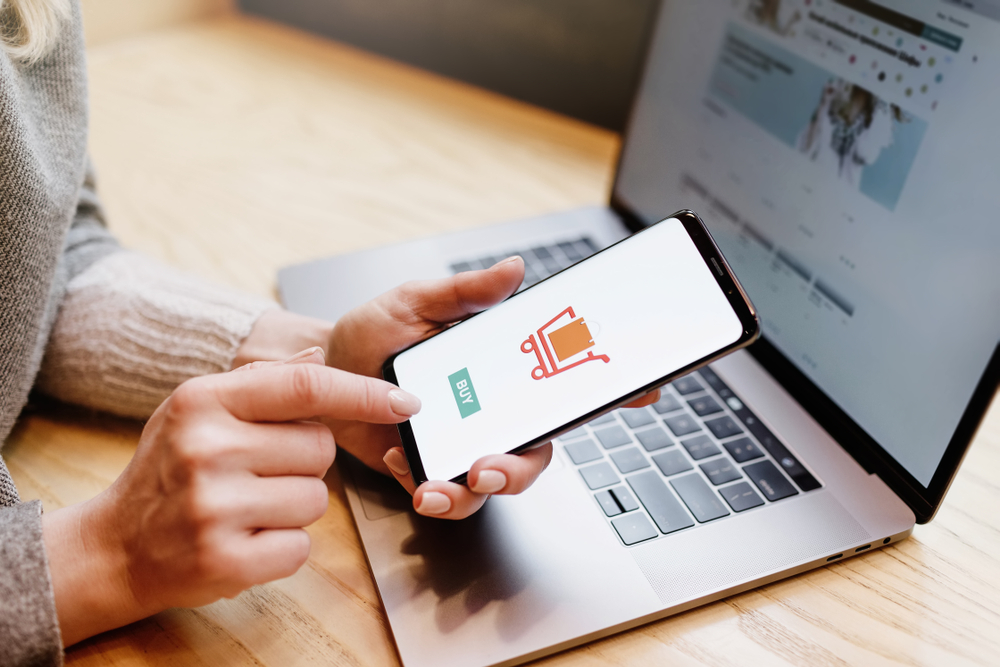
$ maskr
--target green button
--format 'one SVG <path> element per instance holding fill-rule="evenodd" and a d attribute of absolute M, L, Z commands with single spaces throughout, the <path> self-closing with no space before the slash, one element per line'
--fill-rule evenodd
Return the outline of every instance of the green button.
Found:
<path fill-rule="evenodd" d="M 463 419 L 481 410 L 481 408 L 467 368 L 464 368 L 448 377 L 453 393 L 461 415 Z"/>

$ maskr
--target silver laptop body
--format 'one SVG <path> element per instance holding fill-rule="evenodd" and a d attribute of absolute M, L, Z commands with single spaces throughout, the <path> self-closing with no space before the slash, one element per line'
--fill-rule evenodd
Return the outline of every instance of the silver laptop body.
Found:
<path fill-rule="evenodd" d="M 549 267 L 545 248 L 563 248 L 569 261 L 581 241 L 601 248 L 681 207 L 699 211 L 755 302 L 764 323 L 764 340 L 664 390 L 664 402 L 640 413 L 617 411 L 557 440 L 552 465 L 531 489 L 517 497 L 493 497 L 478 514 L 459 523 L 428 519 L 411 512 L 409 496 L 395 484 L 341 456 L 344 485 L 403 665 L 514 665 L 906 538 L 936 512 L 997 386 L 1000 375 L 1000 271 L 993 259 L 1000 245 L 997 181 L 1000 143 L 988 111 L 1000 104 L 994 87 L 978 81 L 973 54 L 1000 53 L 1000 24 L 936 1 L 784 1 L 677 0 L 663 4 L 625 142 L 611 204 L 331 258 L 285 269 L 278 275 L 282 299 L 294 311 L 330 319 L 406 280 L 445 276 L 518 251 Z M 859 24 L 881 45 L 878 49 L 859 39 Z M 638 525 L 656 525 L 652 536 L 633 532 Z M 659 506 L 652 488 L 672 504 Z M 779 477 L 760 478 L 761 465 Z"/>

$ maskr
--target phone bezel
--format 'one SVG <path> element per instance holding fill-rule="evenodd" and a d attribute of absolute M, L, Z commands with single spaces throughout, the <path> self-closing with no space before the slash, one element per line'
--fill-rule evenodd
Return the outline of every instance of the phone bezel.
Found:
<path fill-rule="evenodd" d="M 557 428 L 542 434 L 528 442 L 511 449 L 507 453 L 518 454 L 550 441 L 558 436 L 628 403 L 656 388 L 708 364 L 755 341 L 760 336 L 760 323 L 754 307 L 704 223 L 694 212 L 685 209 L 677 212 L 601 250 L 587 258 L 511 296 L 502 303 L 512 300 L 554 277 L 622 243 L 635 242 L 646 231 L 667 220 L 676 219 L 680 221 L 695 245 L 742 325 L 741 336 L 734 343 L 639 388 L 634 391 Z M 397 425 L 403 447 L 414 482 L 419 485 L 427 480 L 417 444 L 408 420 Z M 399 387 L 394 367 L 395 358 L 435 336 L 432 336 L 406 348 L 391 356 L 383 365 L 383 378 Z M 467 471 L 448 481 L 465 484 Z M 435 335 L 440 335 L 479 315 L 477 314 Z"/>

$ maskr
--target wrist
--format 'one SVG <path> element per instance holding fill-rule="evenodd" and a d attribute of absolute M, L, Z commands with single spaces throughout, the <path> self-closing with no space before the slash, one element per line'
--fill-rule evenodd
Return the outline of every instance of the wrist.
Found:
<path fill-rule="evenodd" d="M 254 361 L 274 361 L 283 360 L 301 351 L 311 347 L 321 347 L 325 353 L 329 354 L 329 343 L 334 325 L 325 321 L 301 315 L 279 308 L 266 310 L 258 319 L 251 331 L 238 350 L 232 364 L 233 369 Z"/>
<path fill-rule="evenodd" d="M 58 620 L 64 646 L 69 646 L 89 637 L 143 618 L 158 610 L 143 609 L 134 596 L 129 576 L 128 555 L 114 522 L 115 513 L 106 492 L 89 501 L 46 513 L 42 516 L 43 534 L 48 559 Z"/>

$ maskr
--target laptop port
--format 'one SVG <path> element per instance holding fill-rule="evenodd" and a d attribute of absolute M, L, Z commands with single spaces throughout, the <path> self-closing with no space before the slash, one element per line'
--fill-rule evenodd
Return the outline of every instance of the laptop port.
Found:
<path fill-rule="evenodd" d="M 869 545 L 865 545 L 856 549 L 855 551 L 856 553 L 867 550 L 871 547 L 870 543 Z"/>
<path fill-rule="evenodd" d="M 843 556 L 842 552 L 841 554 L 834 555 L 828 558 L 826 562 L 830 562 L 839 559 Z"/>
<path fill-rule="evenodd" d="M 883 544 L 887 544 L 892 540 L 890 539 L 892 538 L 888 537 L 883 540 Z"/>

